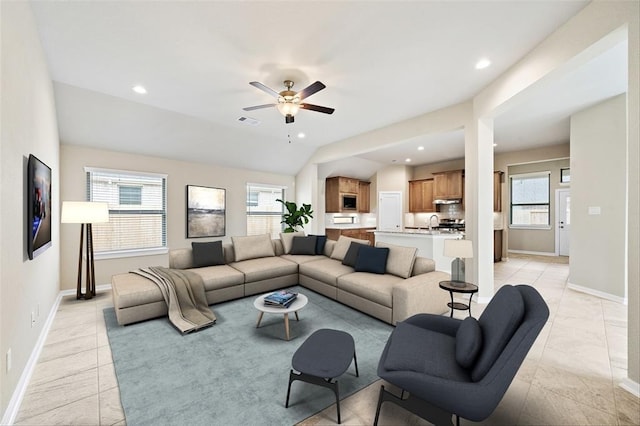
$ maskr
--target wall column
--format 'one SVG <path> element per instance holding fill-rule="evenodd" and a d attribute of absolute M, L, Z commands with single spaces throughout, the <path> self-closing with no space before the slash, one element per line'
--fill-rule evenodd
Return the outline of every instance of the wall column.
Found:
<path fill-rule="evenodd" d="M 475 118 L 470 125 L 465 127 L 465 220 L 466 238 L 473 241 L 474 258 L 466 260 L 466 281 L 479 285 L 478 302 L 487 303 L 492 297 L 494 293 L 493 272 L 493 142 L 493 119 L 487 118 L 479 119 Z"/>

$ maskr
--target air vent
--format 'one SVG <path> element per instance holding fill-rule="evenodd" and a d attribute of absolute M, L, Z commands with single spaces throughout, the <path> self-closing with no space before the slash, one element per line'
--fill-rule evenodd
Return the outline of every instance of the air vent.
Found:
<path fill-rule="evenodd" d="M 252 126 L 256 126 L 260 124 L 260 121 L 253 118 L 242 116 L 236 120 L 246 125 Z"/>

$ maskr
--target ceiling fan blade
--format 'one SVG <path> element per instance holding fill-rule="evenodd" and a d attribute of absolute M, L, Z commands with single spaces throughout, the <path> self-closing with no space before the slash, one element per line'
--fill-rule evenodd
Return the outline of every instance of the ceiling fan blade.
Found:
<path fill-rule="evenodd" d="M 276 106 L 276 104 L 262 104 L 264 105 L 260 105 L 248 107 L 243 108 L 243 110 L 248 111 L 272 107 Z"/>
<path fill-rule="evenodd" d="M 277 98 L 279 97 L 279 93 L 265 85 L 259 82 L 255 81 L 248 83 L 251 85 L 257 88 L 257 89 L 261 90 L 274 97 Z"/>
<path fill-rule="evenodd" d="M 322 82 L 318 81 L 314 82 L 316 83 L 313 83 L 304 89 L 299 92 L 298 93 L 299 98 L 300 100 L 304 99 L 325 88 L 326 87 Z"/>
<path fill-rule="evenodd" d="M 327 114 L 332 114 L 335 110 L 336 109 L 332 108 L 321 106 L 311 104 L 303 103 L 304 104 L 300 104 L 300 107 L 304 109 L 310 110 Z"/>

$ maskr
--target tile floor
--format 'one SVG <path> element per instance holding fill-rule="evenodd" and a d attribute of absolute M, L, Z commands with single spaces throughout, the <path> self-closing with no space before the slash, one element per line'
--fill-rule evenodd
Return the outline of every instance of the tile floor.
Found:
<path fill-rule="evenodd" d="M 559 425 L 563 424 L 640 425 L 640 404 L 638 399 L 617 385 L 626 376 L 627 350 L 627 306 L 570 290 L 566 286 L 569 270 L 566 258 L 512 255 L 508 261 L 495 264 L 494 280 L 496 289 L 505 283 L 526 283 L 538 288 L 550 307 L 550 318 L 501 403 L 485 424 Z M 90 301 L 76 301 L 74 296 L 65 297 L 61 303 L 18 414 L 16 425 L 125 425 L 102 310 L 112 305 L 110 292 L 103 292 Z M 381 380 L 345 399 L 341 402 L 342 423 L 346 425 L 370 425 L 373 421 Z M 391 404 L 384 404 L 381 414 L 380 425 L 419 425 L 428 423 Z M 335 424 L 335 405 L 300 423 L 301 426 Z M 472 310 L 475 317 L 480 315 L 483 307 L 473 303 Z M 463 318 L 464 312 L 456 312 L 456 316 Z M 461 424 L 472 424 L 461 418 Z"/>

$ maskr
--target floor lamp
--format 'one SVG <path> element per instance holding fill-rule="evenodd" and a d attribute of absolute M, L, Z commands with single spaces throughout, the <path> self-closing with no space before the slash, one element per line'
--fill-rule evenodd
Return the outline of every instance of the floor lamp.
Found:
<path fill-rule="evenodd" d="M 465 286 L 465 269 L 464 258 L 473 258 L 473 248 L 472 241 L 461 239 L 446 239 L 444 242 L 444 250 L 443 255 L 446 257 L 451 257 L 456 258 L 452 261 L 451 268 L 451 280 L 453 286 L 457 282 L 462 283 L 458 286 L 463 287 Z"/>
<path fill-rule="evenodd" d="M 109 218 L 108 203 L 92 202 L 64 201 L 62 206 L 61 223 L 77 223 L 81 224 L 78 266 L 77 288 L 76 299 L 90 299 L 96 294 L 95 287 L 94 256 L 93 247 L 92 224 L 108 222 Z M 85 293 L 82 293 L 82 273 L 83 249 L 86 245 L 87 252 L 86 261 L 86 278 Z M 86 224 L 86 240 L 84 233 Z"/>

